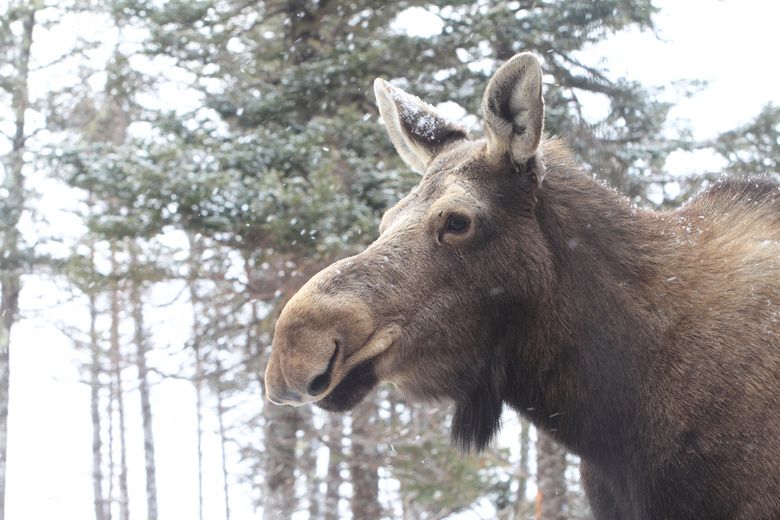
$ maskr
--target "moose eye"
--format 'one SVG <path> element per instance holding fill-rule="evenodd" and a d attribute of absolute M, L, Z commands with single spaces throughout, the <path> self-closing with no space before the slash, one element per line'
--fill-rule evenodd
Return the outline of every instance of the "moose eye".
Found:
<path fill-rule="evenodd" d="M 446 225 L 446 231 L 456 233 L 461 233 L 467 230 L 470 223 L 469 219 L 463 216 L 459 215 L 453 215 L 448 218 Z"/>

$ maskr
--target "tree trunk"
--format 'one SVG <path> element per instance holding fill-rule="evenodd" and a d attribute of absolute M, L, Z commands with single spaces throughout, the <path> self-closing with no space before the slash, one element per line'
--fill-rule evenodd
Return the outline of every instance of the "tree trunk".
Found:
<path fill-rule="evenodd" d="M 547 435 L 537 429 L 538 438 L 537 445 L 537 487 L 536 520 L 567 520 L 568 512 L 566 496 L 566 480 L 565 476 L 566 464 L 565 450 L 556 443 Z"/>
<path fill-rule="evenodd" d="M 268 520 L 288 520 L 297 508 L 295 473 L 297 463 L 296 448 L 296 436 L 302 422 L 299 409 L 286 406 L 274 405 L 265 399 L 262 412 L 264 420 L 264 442 L 265 456 L 263 460 L 263 519 Z M 260 353 L 261 367 L 267 364 L 271 346 L 260 332 L 261 322 L 259 309 L 256 298 L 250 301 L 250 322 L 247 328 L 246 347 L 247 353 Z M 244 256 L 244 271 L 247 277 L 247 288 L 257 287 L 255 275 L 254 255 L 247 251 Z M 263 395 L 265 390 L 262 373 L 258 373 Z"/>
<path fill-rule="evenodd" d="M 21 277 L 21 261 L 19 253 L 20 234 L 17 226 L 24 208 L 25 199 L 24 192 L 23 154 L 26 146 L 25 123 L 25 113 L 29 105 L 28 81 L 30 68 L 29 64 L 32 44 L 36 10 L 34 6 L 27 5 L 28 12 L 21 16 L 22 22 L 21 42 L 12 97 L 12 108 L 14 113 L 15 129 L 10 156 L 8 172 L 3 187 L 8 193 L 6 200 L 6 220 L 1 223 L 0 258 L 0 520 L 5 519 L 5 502 L 7 447 L 8 411 L 10 396 L 10 347 L 12 327 L 17 318 Z"/>
<path fill-rule="evenodd" d="M 342 483 L 340 468 L 343 455 L 342 436 L 343 438 L 343 423 L 342 416 L 335 414 L 328 415 L 328 434 L 327 445 L 329 454 L 327 475 L 326 480 L 326 494 L 324 504 L 324 520 L 339 520 L 340 487 Z"/>
<path fill-rule="evenodd" d="M 299 474 L 305 476 L 306 482 L 306 496 L 308 500 L 308 507 L 309 519 L 314 520 L 320 519 L 322 515 L 321 510 L 321 498 L 320 488 L 321 480 L 317 475 L 317 458 L 321 444 L 313 423 L 314 416 L 313 407 L 302 407 L 300 411 L 299 428 L 302 432 L 302 438 L 301 449 L 297 456 L 299 461 L 298 466 Z"/>
<path fill-rule="evenodd" d="M 108 436 L 108 476 L 107 481 L 108 487 L 106 495 L 107 500 L 106 509 L 106 520 L 111 520 L 113 513 L 114 496 L 115 470 L 115 465 L 114 452 L 115 448 L 114 441 L 114 398 L 115 392 L 113 378 L 109 373 L 108 384 L 109 389 L 108 394 L 108 400 L 106 408 L 106 414 L 108 418 L 107 434 Z"/>
<path fill-rule="evenodd" d="M 370 399 L 352 412 L 352 431 L 351 435 L 352 445 L 350 467 L 353 489 L 353 494 L 351 503 L 353 518 L 381 518 L 382 510 L 378 498 L 378 469 L 380 465 L 379 455 L 376 445 L 375 421 L 378 416 L 376 401 Z"/>
<path fill-rule="evenodd" d="M 197 452 L 198 482 L 198 516 L 199 520 L 204 520 L 204 500 L 203 477 L 203 395 L 202 387 L 203 371 L 199 342 L 195 341 L 193 344 L 196 360 L 195 367 L 196 417 Z"/>
<path fill-rule="evenodd" d="M 97 325 L 98 310 L 95 292 L 88 288 L 90 321 L 89 332 L 91 357 L 90 376 L 92 432 L 93 438 L 93 483 L 94 505 L 96 520 L 107 520 L 107 508 L 109 504 L 104 496 L 102 464 L 102 447 L 100 397 L 101 377 L 101 362 L 102 354 L 98 338 Z M 94 269 L 94 245 L 90 240 L 90 267 Z"/>
<path fill-rule="evenodd" d="M 144 324 L 144 313 L 141 288 L 142 281 L 136 271 L 132 276 L 130 291 L 130 296 L 134 325 L 134 340 L 136 347 L 136 362 L 138 374 L 144 442 L 147 506 L 147 520 L 157 520 L 158 514 L 156 479 L 155 450 L 147 363 L 146 359 L 148 348 Z M 137 246 L 132 240 L 128 243 L 131 257 L 131 268 L 138 268 Z"/>
<path fill-rule="evenodd" d="M 119 476 L 119 486 L 120 496 L 119 500 L 120 510 L 120 520 L 129 520 L 128 472 L 126 454 L 125 424 L 124 401 L 122 379 L 122 359 L 120 347 L 120 339 L 119 329 L 120 321 L 118 281 L 113 277 L 112 282 L 110 301 L 110 343 L 116 408 L 118 416 L 120 465 Z M 116 245 L 111 243 L 111 267 L 115 277 L 118 270 L 118 264 L 116 258 Z"/>
<path fill-rule="evenodd" d="M 298 409 L 285 406 L 278 406 L 266 401 L 263 408 L 265 439 L 263 506 L 263 520 L 288 520 L 296 510 L 297 504 L 295 489 L 296 450 L 296 438 L 300 420 Z"/>
<path fill-rule="evenodd" d="M 529 422 L 520 417 L 521 424 L 520 447 L 520 457 L 518 475 L 518 487 L 514 510 L 515 513 L 514 518 L 519 519 L 529 519 L 531 510 L 526 496 L 527 492 L 528 477 L 530 473 L 530 459 L 529 455 L 530 449 L 530 432 L 531 426 Z"/>
<path fill-rule="evenodd" d="M 93 483 L 94 505 L 96 520 L 106 520 L 106 501 L 103 490 L 102 453 L 101 421 L 100 410 L 100 380 L 101 368 L 100 363 L 101 353 L 97 338 L 96 323 L 97 318 L 96 299 L 95 294 L 89 294 L 90 316 L 90 340 L 91 358 L 90 377 L 91 399 L 91 410 L 93 442 Z"/>
<path fill-rule="evenodd" d="M 288 520 L 296 509 L 295 482 L 296 452 L 296 435 L 299 423 L 299 413 L 297 409 L 286 406 L 279 406 L 266 402 L 263 411 L 265 422 L 265 455 L 264 500 L 263 507 L 265 520 Z"/>
<path fill-rule="evenodd" d="M 217 415 L 220 439 L 223 485 L 225 513 L 225 520 L 230 520 L 229 477 L 227 466 L 226 446 L 227 440 L 224 419 L 225 412 L 223 390 L 222 380 L 223 374 L 221 363 L 217 359 L 216 366 L 216 379 L 215 379 L 217 403 Z"/>
<path fill-rule="evenodd" d="M 201 316 L 199 311 L 200 299 L 197 289 L 197 282 L 199 275 L 200 245 L 195 237 L 188 233 L 189 255 L 189 291 L 192 313 L 193 324 L 191 345 L 193 350 L 195 361 L 195 368 L 194 381 L 196 397 L 196 425 L 198 476 L 198 520 L 204 520 L 203 479 L 203 389 L 204 375 L 201 342 L 201 331 L 200 322 Z"/>

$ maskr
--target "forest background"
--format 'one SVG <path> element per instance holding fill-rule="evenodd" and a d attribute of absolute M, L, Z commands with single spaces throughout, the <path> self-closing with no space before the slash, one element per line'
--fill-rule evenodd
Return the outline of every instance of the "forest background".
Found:
<path fill-rule="evenodd" d="M 673 207 L 725 171 L 735 175 L 777 173 L 780 160 L 780 82 L 775 71 L 778 7 L 759 1 L 407 1 L 391 2 L 315 0 L 10 0 L 0 7 L 0 518 L 160 519 L 513 518 L 591 518 L 578 481 L 578 462 L 511 412 L 505 413 L 502 435 L 485 454 L 463 458 L 448 445 L 448 404 L 419 406 L 384 386 L 363 406 L 345 417 L 264 403 L 262 375 L 279 306 L 314 272 L 335 259 L 357 252 L 375 237 L 380 215 L 417 182 L 395 153 L 378 118 L 370 86 L 378 75 L 435 104 L 479 134 L 478 104 L 489 74 L 516 52 L 531 50 L 543 60 L 548 132 L 565 137 L 587 169 L 645 207 Z"/>

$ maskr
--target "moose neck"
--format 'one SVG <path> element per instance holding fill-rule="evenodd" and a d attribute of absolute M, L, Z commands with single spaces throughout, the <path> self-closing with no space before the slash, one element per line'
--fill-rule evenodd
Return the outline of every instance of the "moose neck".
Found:
<path fill-rule="evenodd" d="M 621 455 L 632 457 L 643 422 L 641 397 L 647 376 L 663 359 L 658 340 L 675 317 L 676 312 L 654 289 L 661 278 L 670 276 L 671 243 L 662 220 L 657 214 L 632 208 L 627 200 L 591 178 L 570 168 L 552 167 L 537 198 L 536 217 L 552 255 L 553 279 L 541 303 L 525 325 L 527 332 L 514 354 L 520 356 L 521 363 L 512 363 L 517 373 L 508 375 L 511 388 L 517 389 L 506 401 L 577 453 L 592 459 L 613 460 Z"/>

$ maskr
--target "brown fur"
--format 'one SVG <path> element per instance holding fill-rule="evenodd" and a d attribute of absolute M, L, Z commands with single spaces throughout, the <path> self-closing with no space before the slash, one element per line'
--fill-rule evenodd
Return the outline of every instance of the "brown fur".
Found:
<path fill-rule="evenodd" d="M 544 140 L 529 158 L 523 156 L 534 135 L 514 153 L 525 129 L 516 127 L 503 146 L 467 139 L 456 132 L 444 147 L 441 140 L 418 158 L 426 170 L 418 188 L 384 216 L 379 239 L 361 254 L 338 262 L 317 275 L 291 300 L 278 320 L 266 379 L 268 396 L 277 403 L 314 402 L 328 410 L 353 408 L 379 381 L 390 381 L 411 398 L 454 400 L 453 439 L 464 448 L 482 448 L 495 434 L 504 402 L 522 413 L 583 459 L 583 481 L 597 519 L 780 519 L 780 185 L 764 179 L 723 180 L 676 211 L 660 213 L 636 209 L 623 197 L 579 170 L 560 141 Z M 513 82 L 529 68 L 528 57 L 518 66 L 502 70 L 503 81 Z M 447 231 L 454 213 L 470 220 L 464 231 Z M 515 105 L 529 104 L 534 111 L 533 91 Z"/>

